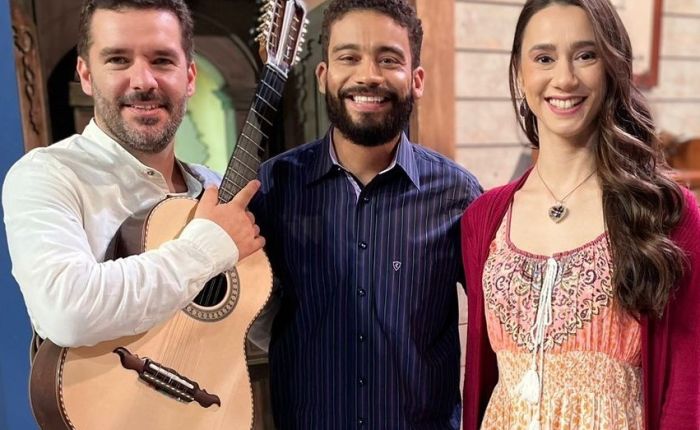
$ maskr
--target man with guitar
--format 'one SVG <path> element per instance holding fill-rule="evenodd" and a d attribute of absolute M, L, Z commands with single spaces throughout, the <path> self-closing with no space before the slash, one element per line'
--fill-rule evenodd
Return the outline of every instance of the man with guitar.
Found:
<path fill-rule="evenodd" d="M 2 197 L 13 272 L 21 289 L 37 335 L 63 347 L 77 347 L 144 332 L 167 319 L 190 303 L 210 278 L 233 267 L 236 262 L 262 248 L 264 241 L 247 206 L 260 184 L 253 180 L 227 204 L 217 204 L 218 175 L 201 166 L 184 164 L 174 157 L 174 136 L 183 118 L 188 98 L 194 93 L 196 70 L 193 58 L 193 21 L 184 0 L 85 0 L 79 27 L 77 70 L 83 91 L 94 98 L 94 118 L 84 131 L 45 148 L 30 151 L 14 165 L 6 177 Z M 107 260 L 113 236 L 126 219 L 150 208 L 169 196 L 202 197 L 191 221 L 185 225 L 179 236 L 139 255 Z"/>
<path fill-rule="evenodd" d="M 269 349 L 273 412 L 277 430 L 339 429 L 458 429 L 460 417 L 460 351 L 456 282 L 463 280 L 460 251 L 459 219 L 466 206 L 482 192 L 475 177 L 445 157 L 410 142 L 404 132 L 415 100 L 422 96 L 425 73 L 420 64 L 422 28 L 413 8 L 404 0 L 331 0 L 325 13 L 321 38 L 324 60 L 316 69 L 320 92 L 324 94 L 332 127 L 324 138 L 293 149 L 262 164 L 259 175 L 262 185 L 250 207 L 268 241 L 266 249 L 279 285 L 274 294 L 279 308 L 272 325 Z"/>

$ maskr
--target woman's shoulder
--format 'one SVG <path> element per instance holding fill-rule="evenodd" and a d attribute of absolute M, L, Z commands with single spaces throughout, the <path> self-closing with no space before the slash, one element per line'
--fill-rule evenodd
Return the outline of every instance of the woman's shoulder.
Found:
<path fill-rule="evenodd" d="M 466 210 L 466 214 L 470 213 L 479 213 L 495 211 L 498 212 L 498 208 L 502 206 L 504 207 L 511 201 L 514 194 L 522 185 L 527 175 L 527 174 L 509 183 L 489 189 L 476 199 L 472 203 Z"/>
<path fill-rule="evenodd" d="M 517 180 L 504 185 L 491 188 L 476 199 L 468 206 L 461 220 L 463 235 L 469 235 L 477 231 L 484 233 L 488 236 L 492 232 L 496 229 L 505 213 L 510 202 L 515 192 L 519 189 L 527 175 L 525 175 Z"/>
<path fill-rule="evenodd" d="M 671 232 L 671 238 L 682 248 L 688 253 L 700 255 L 700 211 L 697 199 L 692 191 L 683 187 L 682 190 L 684 199 L 682 203 L 684 207 L 683 213 L 679 222 Z"/>

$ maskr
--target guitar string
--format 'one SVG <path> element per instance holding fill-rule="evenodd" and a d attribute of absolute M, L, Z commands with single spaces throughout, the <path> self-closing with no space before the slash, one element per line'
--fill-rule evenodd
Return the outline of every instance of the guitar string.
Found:
<path fill-rule="evenodd" d="M 179 311 L 175 316 L 173 323 L 168 326 L 167 340 L 165 344 L 165 350 L 162 355 L 162 359 L 158 360 L 159 364 L 166 367 L 174 368 L 178 364 L 174 361 L 177 355 L 177 348 L 172 348 L 171 345 L 178 345 L 178 324 L 181 317 Z"/>
<path fill-rule="evenodd" d="M 199 338 L 195 333 L 194 329 L 196 325 L 194 322 L 188 323 L 190 319 L 188 318 L 183 320 L 184 326 L 179 329 L 184 338 L 186 347 L 184 353 L 180 358 L 179 362 L 179 367 L 189 374 L 195 371 L 197 366 L 197 362 L 199 358 L 197 352 L 200 348 L 194 348 L 193 342 L 198 342 Z M 214 285 L 209 284 L 209 288 L 205 286 L 206 291 L 203 296 L 203 302 L 208 305 L 213 304 L 214 298 L 218 298 L 223 296 L 224 301 L 228 301 L 228 289 L 226 277 L 217 275 L 212 281 Z M 262 84 L 260 93 L 262 100 L 254 99 L 253 106 L 265 104 L 269 98 L 270 100 L 269 89 L 266 85 Z M 265 82 L 270 79 L 270 73 L 267 67 L 264 70 L 262 78 Z M 250 169 L 250 166 L 243 160 L 236 158 L 235 160 Z M 259 136 L 253 136 L 259 138 L 265 137 L 261 131 Z M 258 106 L 258 110 L 263 110 Z M 254 133 L 250 132 L 251 136 Z"/>
<path fill-rule="evenodd" d="M 240 165 L 241 164 L 252 171 L 254 170 L 257 171 L 257 169 L 252 169 L 248 163 L 247 163 L 239 157 L 235 157 L 233 160 L 234 162 L 234 166 L 230 166 L 226 171 L 232 170 L 236 170 L 231 168 L 234 168 L 237 161 Z M 253 111 L 254 112 L 259 115 L 264 115 L 264 113 L 257 113 L 258 110 L 263 111 L 258 106 L 259 104 L 257 98 L 254 98 Z M 238 187 L 242 190 L 242 186 L 234 179 L 232 181 L 234 186 Z M 265 80 L 265 74 L 268 73 L 268 68 L 266 67 L 263 73 L 263 80 Z M 261 91 L 265 91 L 268 87 L 263 86 Z M 259 159 L 253 159 L 253 161 L 259 164 Z M 229 194 L 233 195 L 236 193 L 228 190 Z M 245 131 L 245 126 L 244 129 Z M 255 145 L 258 146 L 260 145 Z M 251 157 L 252 159 L 252 154 Z"/>
<path fill-rule="evenodd" d="M 179 367 L 183 375 L 196 374 L 196 370 L 199 358 L 199 354 L 195 353 L 199 350 L 197 343 L 201 340 L 201 336 L 197 336 L 198 332 L 195 333 L 196 322 L 192 321 L 185 321 L 183 327 L 181 327 L 181 332 L 185 347 L 181 357 L 181 363 Z M 220 298 L 226 294 L 226 288 L 227 280 L 226 275 L 218 274 L 206 283 L 203 292 L 201 292 L 201 298 L 200 303 L 205 307 L 211 307 L 215 304 L 213 299 Z M 235 164 L 238 151 L 234 151 L 233 160 Z M 227 190 L 223 190 L 230 194 L 234 194 Z M 226 301 L 228 297 L 222 299 Z"/>
<path fill-rule="evenodd" d="M 163 365 L 179 372 L 178 369 L 182 369 L 182 375 L 192 374 L 196 369 L 199 358 L 199 348 L 195 348 L 193 342 L 197 342 L 202 338 L 195 335 L 195 328 L 197 325 L 194 320 L 188 317 L 178 314 L 168 336 L 171 340 L 175 337 L 175 333 L 182 335 L 180 340 L 185 342 L 174 342 L 169 344 L 174 345 L 185 345 L 184 353 L 177 354 L 178 347 L 174 349 L 175 357 L 169 352 L 163 355 L 169 358 Z M 274 88 L 262 84 L 260 93 L 262 100 L 255 98 L 253 104 L 253 111 L 259 115 L 266 115 L 266 104 L 276 114 L 276 110 L 267 100 L 271 97 L 267 93 Z M 212 301 L 212 293 L 216 298 L 226 294 L 228 281 L 226 277 L 217 275 L 213 281 L 215 284 L 214 291 L 209 291 L 205 292 L 205 302 L 209 305 Z M 262 79 L 267 82 L 271 74 L 276 78 L 276 73 L 265 66 Z M 243 160 L 233 159 L 251 170 L 250 166 Z M 258 139 L 265 137 L 264 133 L 258 129 L 259 134 Z M 252 160 L 259 164 L 260 160 L 256 158 Z M 279 102 L 279 92 L 277 97 L 275 104 Z M 228 294 L 223 300 L 228 301 Z M 227 189 L 226 192 L 231 193 Z M 170 383 L 174 382 L 170 379 Z M 266 118 L 263 118 L 269 123 Z M 224 290 L 222 294 L 222 287 Z"/>
<path fill-rule="evenodd" d="M 181 311 L 177 317 L 177 330 L 178 336 L 175 358 L 172 363 L 172 365 L 165 365 L 181 376 L 192 375 L 188 365 L 189 361 L 188 352 L 192 349 L 192 345 L 188 340 L 189 336 L 185 334 L 188 325 L 193 324 L 192 319 L 182 314 L 185 314 Z M 173 385 L 178 384 L 171 376 L 168 380 L 169 384 Z"/>
<path fill-rule="evenodd" d="M 179 343 L 178 340 L 179 326 L 181 321 L 181 317 L 179 311 L 175 316 L 172 323 L 169 328 L 170 328 L 169 339 L 167 345 L 166 351 L 163 355 L 163 359 L 158 361 L 161 365 L 169 368 L 176 369 L 178 364 L 176 360 L 178 351 L 178 347 Z M 176 347 L 172 347 L 173 344 Z"/>
<path fill-rule="evenodd" d="M 193 359 L 193 355 L 200 349 L 199 346 L 203 339 L 202 333 L 198 336 L 193 335 L 195 329 L 198 325 L 195 319 L 187 318 L 185 320 L 184 328 L 187 332 L 186 339 L 188 339 L 185 357 L 184 359 L 183 368 L 184 373 L 181 375 L 187 377 L 191 377 L 198 374 L 196 371 L 198 364 L 197 360 Z M 206 324 L 205 328 L 209 326 Z"/>

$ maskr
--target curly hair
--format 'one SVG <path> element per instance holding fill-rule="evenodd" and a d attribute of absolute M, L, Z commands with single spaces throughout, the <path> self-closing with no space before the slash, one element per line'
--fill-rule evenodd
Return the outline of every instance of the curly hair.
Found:
<path fill-rule="evenodd" d="M 520 107 L 518 83 L 523 36 L 529 21 L 539 11 L 553 4 L 575 6 L 585 11 L 592 26 L 605 71 L 607 95 L 598 118 L 600 138 L 594 149 L 595 160 L 602 186 L 604 219 L 608 234 L 613 264 L 613 282 L 616 297 L 622 307 L 635 316 L 644 315 L 661 316 L 685 268 L 685 257 L 682 251 L 669 237 L 669 232 L 681 221 L 684 205 L 683 194 L 678 184 L 670 178 L 650 110 L 644 97 L 634 83 L 632 67 L 632 51 L 629 36 L 619 16 L 609 0 L 527 0 L 517 23 L 512 47 L 509 75 L 511 96 L 520 126 L 533 146 L 539 148 L 537 119 L 524 101 Z"/>
<path fill-rule="evenodd" d="M 423 31 L 421 21 L 417 16 L 415 9 L 405 0 L 332 0 L 324 12 L 320 40 L 322 47 L 323 60 L 327 63 L 331 28 L 332 24 L 344 17 L 348 13 L 354 11 L 374 11 L 387 16 L 391 18 L 402 27 L 407 28 L 412 61 L 412 70 L 420 66 L 420 56 L 423 37 Z"/>
<path fill-rule="evenodd" d="M 89 49 L 92 43 L 90 31 L 92 18 L 95 11 L 99 9 L 115 11 L 121 11 L 127 9 L 145 10 L 150 9 L 169 11 L 173 13 L 179 20 L 181 26 L 182 42 L 182 47 L 184 51 L 188 62 L 193 61 L 194 55 L 194 25 L 190 10 L 184 0 L 85 0 L 82 7 L 78 29 L 78 38 L 77 47 L 78 55 L 84 59 L 88 59 Z"/>

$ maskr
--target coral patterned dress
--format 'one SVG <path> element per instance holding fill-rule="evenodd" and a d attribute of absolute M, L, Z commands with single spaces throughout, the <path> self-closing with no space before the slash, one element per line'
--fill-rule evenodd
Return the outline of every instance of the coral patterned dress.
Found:
<path fill-rule="evenodd" d="M 483 277 L 487 327 L 490 343 L 497 356 L 500 379 L 492 394 L 481 430 L 526 430 L 539 428 L 543 430 L 643 430 L 642 380 L 641 373 L 641 330 L 639 322 L 615 305 L 611 280 L 611 261 L 606 233 L 578 248 L 549 256 L 535 255 L 518 249 L 510 240 L 510 210 L 492 242 Z M 526 373 L 534 367 L 540 380 L 538 398 L 528 400 L 519 390 Z M 548 304 L 543 313 L 539 345 L 537 332 L 538 310 L 542 301 Z"/>

